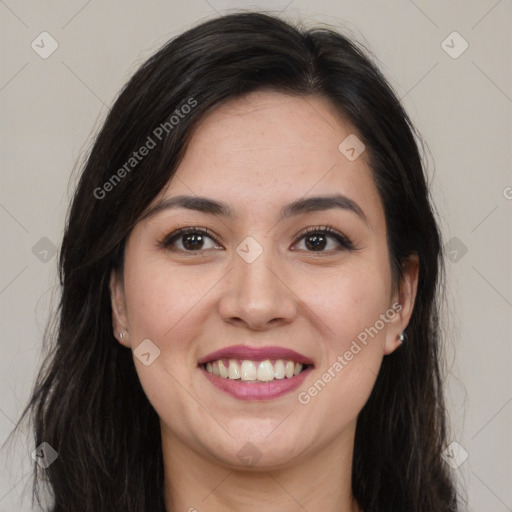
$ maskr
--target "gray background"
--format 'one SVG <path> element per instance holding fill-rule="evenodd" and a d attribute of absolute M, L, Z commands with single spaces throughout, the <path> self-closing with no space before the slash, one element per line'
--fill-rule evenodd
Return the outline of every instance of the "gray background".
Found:
<path fill-rule="evenodd" d="M 258 7 L 281 12 L 285 18 L 313 23 L 328 23 L 369 46 L 428 145 L 428 172 L 447 248 L 448 289 L 445 312 L 447 396 L 451 425 L 450 440 L 459 444 L 446 453 L 467 493 L 468 511 L 497 512 L 512 511 L 512 391 L 510 370 L 512 346 L 512 186 L 511 159 L 512 89 L 511 84 L 512 2 L 491 0 L 467 2 L 405 0 L 381 1 L 336 0 L 300 1 L 189 0 L 186 4 L 167 1 L 44 1 L 0 0 L 2 59 L 0 69 L 1 147 L 0 223 L 2 246 L 0 273 L 1 342 L 0 442 L 4 443 L 30 393 L 41 353 L 41 339 L 51 306 L 58 296 L 55 250 L 60 246 L 67 205 L 76 180 L 77 168 L 118 92 L 137 67 L 166 40 L 204 19 L 239 8 Z M 1 452 L 0 512 L 31 511 L 27 493 L 30 486 L 31 440 L 26 429 L 16 442 L 3 445 Z M 50 56 L 51 40 L 41 32 L 48 32 L 59 46 Z"/>

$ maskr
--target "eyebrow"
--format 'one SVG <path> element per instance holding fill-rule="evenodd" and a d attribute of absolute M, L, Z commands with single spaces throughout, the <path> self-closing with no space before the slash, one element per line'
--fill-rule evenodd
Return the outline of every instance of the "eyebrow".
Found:
<path fill-rule="evenodd" d="M 336 208 L 353 212 L 358 216 L 368 225 L 368 220 L 363 210 L 356 202 L 344 195 L 340 194 L 325 196 L 318 196 L 302 198 L 284 206 L 281 211 L 280 221 L 290 217 L 306 213 L 318 211 L 323 211 Z M 151 217 L 165 210 L 183 208 L 217 216 L 233 218 L 234 215 L 230 207 L 225 203 L 201 196 L 178 195 L 174 197 L 163 199 L 155 204 L 143 215 L 142 220 Z"/>

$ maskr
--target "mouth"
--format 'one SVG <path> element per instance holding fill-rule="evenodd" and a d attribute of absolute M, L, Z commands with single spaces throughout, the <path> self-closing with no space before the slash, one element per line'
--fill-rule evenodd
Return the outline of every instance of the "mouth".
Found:
<path fill-rule="evenodd" d="M 234 359 L 218 359 L 201 365 L 208 373 L 223 379 L 238 380 L 249 383 L 265 383 L 285 379 L 290 379 L 298 375 L 312 367 L 312 365 L 304 364 L 291 360 L 282 360 L 284 359 L 271 360 L 267 359 L 262 361 Z"/>
<path fill-rule="evenodd" d="M 239 399 L 250 400 L 267 400 L 279 397 L 297 388 L 314 368 L 314 364 L 312 360 L 294 351 L 279 347 L 272 347 L 256 348 L 239 345 L 219 350 L 199 359 L 198 366 L 210 383 L 220 390 Z"/>

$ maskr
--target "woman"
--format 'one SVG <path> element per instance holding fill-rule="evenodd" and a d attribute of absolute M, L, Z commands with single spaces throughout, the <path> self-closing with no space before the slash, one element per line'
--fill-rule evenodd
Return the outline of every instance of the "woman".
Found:
<path fill-rule="evenodd" d="M 55 347 L 42 368 L 28 408 L 35 422 L 36 457 L 52 463 L 35 465 L 37 478 L 44 471 L 53 497 L 52 512 L 89 511 L 292 511 L 457 511 L 455 487 L 440 454 L 447 444 L 439 362 L 438 291 L 442 275 L 441 244 L 412 124 L 383 76 L 360 48 L 340 34 L 324 29 L 304 30 L 267 15 L 244 12 L 205 22 L 169 42 L 142 66 L 121 92 L 92 148 L 72 202 L 60 256 L 62 295 Z"/>

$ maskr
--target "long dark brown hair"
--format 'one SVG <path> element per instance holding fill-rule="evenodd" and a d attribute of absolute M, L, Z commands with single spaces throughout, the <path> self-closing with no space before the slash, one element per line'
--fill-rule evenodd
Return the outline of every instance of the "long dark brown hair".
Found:
<path fill-rule="evenodd" d="M 162 458 L 159 417 L 146 398 L 135 370 L 132 355 L 113 338 L 109 281 L 111 270 L 122 269 L 125 240 L 145 209 L 175 173 L 197 124 L 217 104 L 256 90 L 268 90 L 303 96 L 322 95 L 356 128 L 368 151 L 373 176 L 384 205 L 394 283 L 400 283 L 404 259 L 416 252 L 420 262 L 418 290 L 405 344 L 384 358 L 376 384 L 357 421 L 352 478 L 352 493 L 365 512 L 445 512 L 457 510 L 457 491 L 441 455 L 447 437 L 440 364 L 440 291 L 444 278 L 441 238 L 417 141 L 421 139 L 393 91 L 364 46 L 329 28 L 306 29 L 265 14 L 247 12 L 220 17 L 200 24 L 173 39 L 142 65 L 122 90 L 96 138 L 83 169 L 69 211 L 59 259 L 61 294 L 56 333 L 46 333 L 48 351 L 24 414 L 30 413 L 37 446 L 45 441 L 59 453 L 58 459 L 45 470 L 34 463 L 34 497 L 39 500 L 42 485 L 51 492 L 52 504 L 45 509 L 54 512 L 123 512 L 164 511 Z M 150 135 L 156 144 L 144 158 L 127 165 L 134 152 L 147 143 Z M 155 129 L 163 126 L 161 139 L 156 140 Z M 170 123 L 171 116 L 181 114 L 179 121 Z"/>

